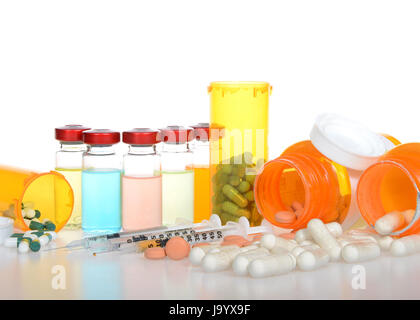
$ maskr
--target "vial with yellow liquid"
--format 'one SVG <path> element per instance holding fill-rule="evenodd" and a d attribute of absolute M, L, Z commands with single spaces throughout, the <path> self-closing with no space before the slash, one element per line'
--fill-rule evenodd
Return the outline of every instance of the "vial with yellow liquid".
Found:
<path fill-rule="evenodd" d="M 74 195 L 74 207 L 70 218 L 65 227 L 67 229 L 80 229 L 82 224 L 81 185 L 82 159 L 83 153 L 87 150 L 82 137 L 83 131 L 89 130 L 90 128 L 79 125 L 67 125 L 55 129 L 56 140 L 60 141 L 60 147 L 56 154 L 56 171 L 62 174 L 72 187 Z"/>
<path fill-rule="evenodd" d="M 210 159 L 209 148 L 209 123 L 199 123 L 199 124 L 191 126 L 194 130 L 193 164 L 194 178 L 194 223 L 198 223 L 204 220 L 208 220 L 211 214 L 210 205 L 210 176 L 209 163 Z"/>

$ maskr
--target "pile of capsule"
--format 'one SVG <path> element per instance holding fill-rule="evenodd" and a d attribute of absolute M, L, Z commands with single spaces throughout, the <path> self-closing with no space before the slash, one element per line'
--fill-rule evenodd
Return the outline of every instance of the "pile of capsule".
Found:
<path fill-rule="evenodd" d="M 46 246 L 56 238 L 56 225 L 48 219 L 39 220 L 41 217 L 41 213 L 39 210 L 31 208 L 22 204 L 22 214 L 25 223 L 30 230 L 24 233 L 13 233 L 4 243 L 4 247 L 13 247 L 18 248 L 18 253 L 38 252 L 42 248 Z"/>
<path fill-rule="evenodd" d="M 42 223 L 40 220 L 39 220 L 41 216 L 41 212 L 38 210 L 27 207 L 23 207 L 22 214 L 25 223 L 28 227 L 28 228 L 32 230 L 45 231 L 53 231 L 57 230 L 55 225 L 51 220 L 47 219 L 43 219 Z"/>
<path fill-rule="evenodd" d="M 5 240 L 4 245 L 6 247 L 13 247 L 18 248 L 18 253 L 27 253 L 31 250 L 33 252 L 38 252 L 42 248 L 48 245 L 52 241 L 56 239 L 56 233 L 53 231 L 44 231 L 32 230 L 24 233 L 15 233 Z"/>
<path fill-rule="evenodd" d="M 380 234 L 371 229 L 350 230 L 344 233 L 339 223 L 334 222 L 325 224 L 320 219 L 312 219 L 308 224 L 306 229 L 302 229 L 296 232 L 280 236 L 272 234 L 267 234 L 249 241 L 236 235 L 235 241 L 226 237 L 224 243 L 217 243 L 192 247 L 189 257 L 191 263 L 196 266 L 200 266 L 205 272 L 214 272 L 232 269 L 235 274 L 257 278 L 273 276 L 289 273 L 296 268 L 303 271 L 311 271 L 322 267 L 331 262 L 338 262 L 342 260 L 347 263 L 356 263 L 371 260 L 379 257 L 382 251 L 390 251 L 393 256 L 401 256 L 420 253 L 420 235 L 412 235 L 396 239 L 384 233 Z M 379 225 L 389 233 L 398 228 L 394 212 L 378 220 Z"/>
<path fill-rule="evenodd" d="M 253 154 L 247 152 L 239 156 L 233 157 L 228 161 L 220 163 L 216 167 L 216 171 L 212 178 L 213 192 L 212 202 L 213 204 L 213 212 L 219 215 L 223 225 L 228 221 L 233 221 L 237 222 L 242 215 L 249 220 L 251 225 L 260 225 L 262 217 L 258 212 L 255 204 L 253 188 L 256 171 L 256 165 L 253 161 Z M 264 160 L 259 161 L 263 163 Z"/>

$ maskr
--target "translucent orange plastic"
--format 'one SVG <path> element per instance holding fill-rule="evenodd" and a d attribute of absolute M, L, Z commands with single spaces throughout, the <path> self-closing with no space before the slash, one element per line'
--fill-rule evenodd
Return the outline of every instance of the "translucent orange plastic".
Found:
<path fill-rule="evenodd" d="M 374 225 L 377 219 L 389 212 L 396 211 L 402 211 L 416 208 L 416 204 L 417 194 L 420 188 L 420 143 L 409 143 L 400 145 L 391 150 L 381 157 L 378 162 L 371 166 L 364 172 L 359 181 L 357 192 L 357 199 L 360 211 L 366 222 L 370 225 Z M 418 220 L 406 231 L 399 235 L 404 236 L 420 232 L 420 220 Z"/>
<path fill-rule="evenodd" d="M 289 147 L 280 157 L 266 163 L 263 170 L 257 176 L 255 183 L 255 199 L 259 212 L 271 223 L 280 227 L 294 230 L 306 227 L 310 219 L 319 218 L 326 223 L 336 221 L 340 223 L 344 220 L 349 209 L 351 197 L 351 189 L 349 177 L 346 168 L 330 160 L 324 156 L 314 147 L 310 141 L 303 141 Z M 289 210 L 293 201 L 299 201 L 304 207 L 304 212 L 295 222 L 287 224 L 276 221 L 275 216 L 278 211 Z"/>
<path fill-rule="evenodd" d="M 70 217 L 73 209 L 74 197 L 72 188 L 62 174 L 53 171 L 45 173 L 38 173 L 27 170 L 4 166 L 0 166 L 0 215 L 11 217 L 15 219 L 15 227 L 25 231 L 30 230 L 24 222 L 22 215 L 22 203 L 40 211 L 41 215 L 40 220 L 47 218 L 56 224 L 56 232 L 63 228 Z"/>

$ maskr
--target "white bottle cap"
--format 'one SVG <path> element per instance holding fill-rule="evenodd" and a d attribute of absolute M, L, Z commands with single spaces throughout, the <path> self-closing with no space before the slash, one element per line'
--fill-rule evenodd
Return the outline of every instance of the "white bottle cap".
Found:
<path fill-rule="evenodd" d="M 348 168 L 359 170 L 364 170 L 371 165 L 378 161 L 378 158 L 394 147 L 393 143 L 383 136 L 371 131 L 358 122 L 333 114 L 321 114 L 317 118 L 310 134 L 311 141 L 318 151 L 333 161 Z"/>

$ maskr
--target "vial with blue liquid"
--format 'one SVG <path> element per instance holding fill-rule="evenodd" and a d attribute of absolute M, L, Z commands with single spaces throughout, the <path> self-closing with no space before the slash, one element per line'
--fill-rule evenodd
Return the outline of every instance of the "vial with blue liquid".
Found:
<path fill-rule="evenodd" d="M 115 149 L 115 145 L 120 142 L 120 132 L 105 129 L 86 130 L 83 134 L 83 141 L 87 146 L 87 150 L 83 156 L 82 185 L 82 228 L 84 232 L 91 233 L 97 233 L 118 232 L 121 228 L 121 167 L 120 160 L 116 154 Z"/>

